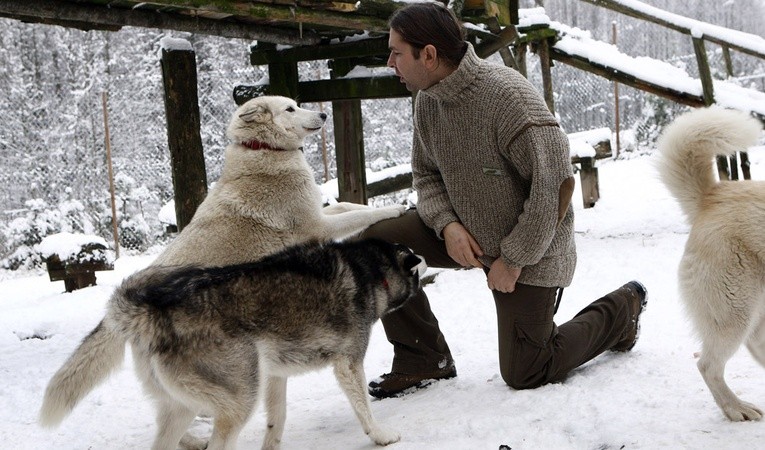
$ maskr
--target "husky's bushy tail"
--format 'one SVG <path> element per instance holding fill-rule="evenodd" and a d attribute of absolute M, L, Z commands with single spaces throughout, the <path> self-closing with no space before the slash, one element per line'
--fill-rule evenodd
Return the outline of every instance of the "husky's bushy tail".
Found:
<path fill-rule="evenodd" d="M 108 318 L 104 318 L 90 333 L 53 377 L 47 387 L 40 413 L 39 422 L 42 426 L 52 427 L 58 425 L 88 393 L 102 382 L 116 369 L 120 367 L 124 359 L 126 338 L 109 325 Z"/>
<path fill-rule="evenodd" d="M 713 106 L 692 111 L 679 117 L 663 132 L 658 141 L 658 147 L 660 151 L 659 172 L 661 179 L 680 204 L 682 210 L 691 223 L 698 213 L 703 195 L 719 183 L 716 174 L 715 155 L 731 155 L 737 151 L 742 151 L 756 143 L 762 129 L 760 122 L 746 113 Z"/>

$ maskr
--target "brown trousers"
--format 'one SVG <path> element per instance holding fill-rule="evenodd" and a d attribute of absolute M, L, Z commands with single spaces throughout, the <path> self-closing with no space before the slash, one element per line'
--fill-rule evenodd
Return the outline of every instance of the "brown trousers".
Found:
<path fill-rule="evenodd" d="M 547 383 L 560 381 L 572 370 L 612 347 L 627 333 L 630 320 L 626 298 L 627 292 L 621 289 L 612 292 L 590 304 L 569 321 L 559 326 L 555 325 L 553 318 L 558 289 L 517 284 L 514 293 L 492 291 L 497 311 L 500 371 L 505 383 L 516 389 L 534 388 Z M 392 371 L 411 374 L 434 372 L 453 362 L 449 348 L 429 304 L 426 294 L 422 290 L 399 309 L 383 317 L 382 321 L 388 340 L 395 346 Z M 410 210 L 400 217 L 379 222 L 362 233 L 361 238 L 377 238 L 405 245 L 424 258 L 430 267 L 453 268 L 461 267 L 447 253 L 445 242 L 424 224 L 415 210 Z"/>

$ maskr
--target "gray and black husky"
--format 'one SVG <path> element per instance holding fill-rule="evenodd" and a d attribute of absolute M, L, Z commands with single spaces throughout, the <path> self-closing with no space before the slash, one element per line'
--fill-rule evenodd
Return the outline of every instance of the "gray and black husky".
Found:
<path fill-rule="evenodd" d="M 204 411 L 215 419 L 208 449 L 230 449 L 236 446 L 237 437 L 253 411 L 265 382 L 268 425 L 262 448 L 278 448 L 284 428 L 286 409 L 286 380 L 288 376 L 331 365 L 366 434 L 379 446 L 399 441 L 399 434 L 378 425 L 371 413 L 365 386 L 363 362 L 373 324 L 383 315 L 399 307 L 416 292 L 426 264 L 406 247 L 375 240 L 296 246 L 253 263 L 212 268 L 151 266 L 127 278 L 111 297 L 105 317 L 84 340 L 48 384 L 39 421 L 46 426 L 57 426 L 81 399 L 122 363 L 126 342 L 131 344 L 137 374 L 157 404 L 157 432 L 153 449 L 175 449 L 195 416 Z M 205 445 L 199 442 L 186 438 L 183 445 Z"/>

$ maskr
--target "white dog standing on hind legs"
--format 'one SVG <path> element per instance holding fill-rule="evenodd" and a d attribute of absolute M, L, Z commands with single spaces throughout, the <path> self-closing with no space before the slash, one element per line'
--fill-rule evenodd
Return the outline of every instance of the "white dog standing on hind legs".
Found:
<path fill-rule="evenodd" d="M 289 246 L 315 239 L 322 241 L 342 239 L 359 233 L 368 226 L 381 220 L 400 216 L 407 209 L 402 204 L 377 208 L 344 202 L 322 207 L 322 194 L 314 179 L 314 173 L 306 161 L 302 149 L 305 138 L 321 129 L 326 119 L 326 114 L 301 108 L 292 99 L 279 96 L 262 96 L 247 101 L 233 113 L 227 131 L 230 144 L 226 147 L 224 164 L 220 178 L 195 213 L 191 221 L 152 264 L 159 265 L 199 264 L 207 266 L 232 264 L 254 260 Z"/>
<path fill-rule="evenodd" d="M 679 268 L 679 289 L 687 311 L 702 342 L 698 368 L 714 399 L 727 418 L 733 421 L 758 420 L 762 418 L 763 410 L 739 398 L 725 382 L 724 371 L 727 362 L 743 343 L 757 361 L 765 368 L 765 181 L 717 181 L 715 155 L 731 155 L 757 143 L 763 125 L 746 113 L 711 107 L 693 111 L 676 119 L 660 137 L 658 145 L 661 155 L 659 170 L 662 179 L 679 203 L 691 227 Z"/>
<path fill-rule="evenodd" d="M 238 108 L 232 116 L 227 132 L 231 142 L 227 148 L 221 177 L 198 208 L 191 221 L 147 270 L 161 272 L 171 266 L 219 267 L 255 261 L 291 246 L 313 241 L 325 242 L 338 240 L 357 234 L 373 223 L 400 215 L 406 209 L 402 204 L 375 209 L 363 204 L 340 203 L 322 208 L 322 196 L 302 151 L 304 138 L 322 127 L 326 118 L 325 114 L 298 107 L 295 101 L 286 97 L 264 96 L 250 100 Z M 180 438 L 196 414 L 193 410 L 209 412 L 211 408 L 195 408 L 201 404 L 181 388 L 182 380 L 206 352 L 199 351 L 185 360 L 181 357 L 173 363 L 187 366 L 162 369 L 155 355 L 140 354 L 133 345 L 135 368 L 147 391 L 157 400 L 159 432 L 154 448 L 175 449 L 179 439 L 185 448 L 204 448 L 204 442 L 187 434 Z M 80 356 L 74 369 L 51 382 L 41 423 L 56 424 L 81 397 L 67 397 L 57 392 L 82 392 L 92 388 L 123 360 L 125 336 L 114 329 L 105 330 L 109 315 L 78 348 Z M 377 444 L 384 445 L 398 440 L 398 435 L 375 424 L 370 414 L 362 366 L 363 355 L 356 354 L 355 359 L 338 362 L 335 372 L 366 432 Z M 263 448 L 277 448 L 284 427 L 286 394 L 286 376 L 295 372 L 286 371 L 266 374 L 255 388 L 266 386 L 269 428 Z M 217 432 L 211 439 L 209 449 L 232 448 L 235 443 L 224 437 L 238 434 L 242 417 L 236 417 L 237 403 L 232 401 L 229 414 L 215 420 Z M 222 362 L 203 366 L 211 384 L 226 379 L 227 374 L 215 372 L 214 368 L 223 366 Z M 335 336 L 331 330 L 317 334 L 314 343 Z M 207 394 L 206 399 L 230 398 L 223 395 Z M 206 351 L 214 355 L 225 353 L 214 347 Z M 175 395 L 194 407 L 183 407 Z M 281 288 L 287 296 L 295 286 Z M 246 361 L 249 356 L 245 353 L 237 357 Z M 139 333 L 139 340 L 150 339 Z"/>

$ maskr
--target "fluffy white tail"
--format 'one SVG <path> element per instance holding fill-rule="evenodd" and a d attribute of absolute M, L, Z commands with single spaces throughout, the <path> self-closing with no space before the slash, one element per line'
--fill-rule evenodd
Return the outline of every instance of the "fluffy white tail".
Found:
<path fill-rule="evenodd" d="M 714 107 L 696 109 L 677 118 L 662 134 L 658 141 L 661 158 L 659 162 L 659 173 L 662 180 L 679 202 L 682 210 L 691 221 L 698 213 L 701 200 L 704 194 L 718 184 L 714 161 L 716 155 L 730 155 L 737 151 L 742 151 L 756 143 L 762 128 L 760 122 L 743 112 Z"/>
<path fill-rule="evenodd" d="M 50 427 L 58 425 L 73 409 L 81 399 L 111 374 L 113 370 L 119 367 L 124 359 L 126 339 L 117 333 L 113 328 L 108 326 L 105 319 L 84 339 L 80 345 L 53 377 L 47 387 L 39 419 L 41 425 Z"/>

